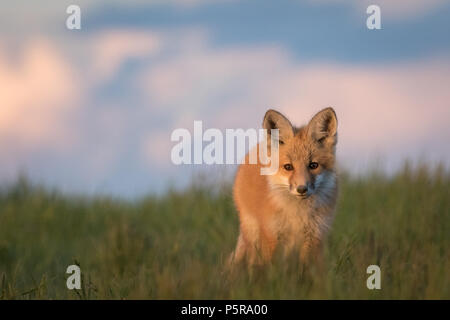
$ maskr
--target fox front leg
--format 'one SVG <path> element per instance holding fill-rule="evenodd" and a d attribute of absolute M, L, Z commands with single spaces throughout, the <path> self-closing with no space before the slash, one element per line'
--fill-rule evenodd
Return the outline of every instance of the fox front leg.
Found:
<path fill-rule="evenodd" d="M 323 245 L 321 240 L 317 238 L 310 238 L 305 240 L 301 247 L 299 256 L 301 264 L 307 266 L 313 266 L 317 267 L 321 269 L 323 268 Z"/>

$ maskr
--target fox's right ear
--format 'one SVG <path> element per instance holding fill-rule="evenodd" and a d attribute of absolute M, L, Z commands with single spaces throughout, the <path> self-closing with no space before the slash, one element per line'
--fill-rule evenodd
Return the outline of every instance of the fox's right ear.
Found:
<path fill-rule="evenodd" d="M 333 108 L 329 107 L 318 112 L 311 120 L 308 126 L 308 130 L 312 138 L 317 141 L 323 145 L 330 147 L 334 147 L 337 142 L 337 121 L 336 114 Z"/>
<path fill-rule="evenodd" d="M 282 144 L 287 140 L 294 136 L 294 130 L 292 125 L 286 117 L 280 113 L 274 110 L 270 109 L 266 113 L 264 117 L 263 124 L 264 129 L 268 130 L 268 135 L 272 134 L 271 133 L 270 129 L 279 129 L 279 143 Z"/>

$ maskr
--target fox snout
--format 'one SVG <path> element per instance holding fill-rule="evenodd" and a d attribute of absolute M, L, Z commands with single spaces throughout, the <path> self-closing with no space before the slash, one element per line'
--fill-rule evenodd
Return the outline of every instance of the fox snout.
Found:
<path fill-rule="evenodd" d="M 314 187 L 309 183 L 305 185 L 300 185 L 295 189 L 300 196 L 306 197 L 310 195 L 314 191 Z"/>
<path fill-rule="evenodd" d="M 305 185 L 299 185 L 296 189 L 297 192 L 301 195 L 305 195 L 307 193 L 308 189 L 309 188 Z"/>
<path fill-rule="evenodd" d="M 314 191 L 314 184 L 311 182 L 304 182 L 303 184 L 293 185 L 291 185 L 290 190 L 291 188 L 291 193 L 292 193 L 299 196 L 306 197 L 310 196 Z"/>
<path fill-rule="evenodd" d="M 314 191 L 314 184 L 312 174 L 309 173 L 307 169 L 302 170 L 300 165 L 296 165 L 294 170 L 290 171 L 292 173 L 289 180 L 289 187 L 291 194 L 298 196 L 304 197 L 305 198 L 311 195 Z"/>

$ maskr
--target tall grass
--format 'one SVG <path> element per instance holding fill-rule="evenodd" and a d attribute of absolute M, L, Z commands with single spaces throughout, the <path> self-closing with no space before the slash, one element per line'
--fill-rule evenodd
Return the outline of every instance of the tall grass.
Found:
<path fill-rule="evenodd" d="M 132 202 L 105 197 L 88 197 L 64 195 L 54 191 L 31 185 L 24 179 L 19 179 L 15 185 L 3 188 L 0 194 L 0 299 L 258 299 L 434 299 L 450 299 L 450 198 L 450 174 L 442 166 L 432 169 L 422 166 L 413 169 L 406 165 L 402 170 L 390 178 L 376 171 L 365 177 L 351 177 L 344 173 L 340 180 L 340 194 L 336 218 L 325 248 L 326 268 L 321 272 L 301 273 L 293 261 L 276 261 L 261 271 L 250 274 L 243 272 L 232 278 L 222 275 L 224 261 L 234 247 L 238 231 L 238 222 L 229 187 L 212 188 L 208 185 L 196 184 L 183 191 L 170 191 L 162 196 L 149 196 Z M 83 274 L 82 290 L 67 290 L 65 269 L 72 264 L 79 264 Z M 381 266 L 381 290 L 368 290 L 366 286 L 366 267 L 372 264 Z"/>

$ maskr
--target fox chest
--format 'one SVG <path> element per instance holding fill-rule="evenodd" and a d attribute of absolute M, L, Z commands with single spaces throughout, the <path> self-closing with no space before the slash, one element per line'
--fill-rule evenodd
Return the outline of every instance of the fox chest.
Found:
<path fill-rule="evenodd" d="M 316 237 L 320 236 L 325 228 L 326 227 L 322 221 L 308 212 L 300 210 L 282 210 L 274 217 L 273 225 L 278 239 L 281 244 L 285 243 L 289 246 L 297 245 L 300 244 L 312 236 Z"/>

